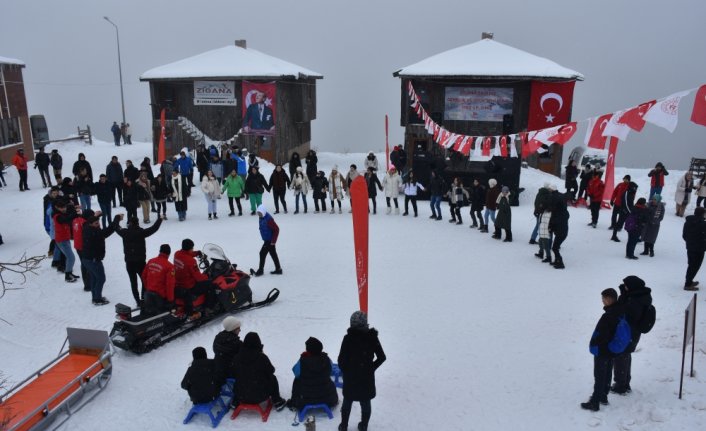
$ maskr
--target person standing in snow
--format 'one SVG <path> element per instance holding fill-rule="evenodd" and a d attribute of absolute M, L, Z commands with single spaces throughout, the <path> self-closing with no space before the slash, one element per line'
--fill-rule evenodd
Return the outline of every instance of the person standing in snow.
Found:
<path fill-rule="evenodd" d="M 167 207 L 166 204 L 171 192 L 170 193 L 169 185 L 166 180 L 164 175 L 160 173 L 156 177 L 154 182 L 151 187 L 152 194 L 156 207 L 157 217 L 159 218 L 161 213 L 163 220 L 167 220 L 166 211 Z"/>
<path fill-rule="evenodd" d="M 578 184 L 577 180 L 578 174 L 578 169 L 576 166 L 576 161 L 571 159 L 565 169 L 565 186 L 567 195 L 569 196 L 572 202 L 575 201 L 578 188 Z"/>
<path fill-rule="evenodd" d="M 568 222 L 570 215 L 567 208 L 567 201 L 569 197 L 558 192 L 555 186 L 550 186 L 551 194 L 551 211 L 552 213 L 549 226 L 550 230 L 553 236 L 552 243 L 552 250 L 554 253 L 554 262 L 551 264 L 557 269 L 564 269 L 565 267 L 560 251 L 561 246 L 568 236 L 569 226 Z"/>
<path fill-rule="evenodd" d="M 208 170 L 205 176 L 201 180 L 201 189 L 203 192 L 208 205 L 208 220 L 217 219 L 217 200 L 221 198 L 221 188 L 219 182 L 212 171 Z"/>
<path fill-rule="evenodd" d="M 149 178 L 146 171 L 143 170 L 135 184 L 137 191 L 138 201 L 143 213 L 143 224 L 150 224 L 150 207 L 153 200 L 151 188 L 152 188 L 152 183 Z"/>
<path fill-rule="evenodd" d="M 54 176 L 57 183 L 57 186 L 62 180 L 62 175 L 63 159 L 61 155 L 59 154 L 57 149 L 53 149 L 51 153 L 50 159 L 50 163 L 52 167 Z"/>
<path fill-rule="evenodd" d="M 594 382 L 593 393 L 588 401 L 580 404 L 581 408 L 597 412 L 600 408 L 600 404 L 607 405 L 608 401 L 607 395 L 611 384 L 613 364 L 613 355 L 608 348 L 608 345 L 613 338 L 621 315 L 623 314 L 622 308 L 617 301 L 618 295 L 614 288 L 609 288 L 602 291 L 601 294 L 604 312 L 597 324 L 592 334 L 589 344 L 589 349 L 594 357 Z"/>
<path fill-rule="evenodd" d="M 80 278 L 72 273 L 75 262 L 75 256 L 71 248 L 71 229 L 73 219 L 80 216 L 76 212 L 73 205 L 70 205 L 64 198 L 55 200 L 53 207 L 52 220 L 54 228 L 55 241 L 56 247 L 66 259 L 64 270 L 66 282 L 75 282 Z"/>
<path fill-rule="evenodd" d="M 502 242 L 512 242 L 511 215 L 511 207 L 509 202 L 510 194 L 509 187 L 503 185 L 501 192 L 496 201 L 498 214 L 495 223 L 494 222 L 495 231 L 491 238 L 497 239 L 501 239 L 501 230 L 505 229 L 505 238 Z"/>
<path fill-rule="evenodd" d="M 442 198 L 446 190 L 446 185 L 444 179 L 434 170 L 432 170 L 430 176 L 429 184 L 430 200 L 430 206 L 432 213 L 429 218 L 437 221 L 442 220 L 441 205 Z"/>
<path fill-rule="evenodd" d="M 112 198 L 112 207 L 115 208 L 116 204 L 115 193 L 117 192 L 119 206 L 123 206 L 123 195 L 122 191 L 124 178 L 123 168 L 118 160 L 117 156 L 112 156 L 110 163 L 106 167 L 106 172 L 107 182 L 112 186 L 114 190 Z"/>
<path fill-rule="evenodd" d="M 264 205 L 259 205 L 257 209 L 257 213 L 259 217 L 259 229 L 263 243 L 259 253 L 259 266 L 257 271 L 251 271 L 255 277 L 263 275 L 264 271 L 265 259 L 269 253 L 275 265 L 275 270 L 269 273 L 281 275 L 283 272 L 275 247 L 279 232 L 279 227 L 271 215 L 267 211 Z"/>
<path fill-rule="evenodd" d="M 293 177 L 296 172 L 297 168 L 302 166 L 300 157 L 299 153 L 295 151 L 292 154 L 288 165 L 289 175 L 290 178 Z"/>
<path fill-rule="evenodd" d="M 361 420 L 358 425 L 358 431 L 367 431 L 371 413 L 371 400 L 376 397 L 375 372 L 387 359 L 378 337 L 378 331 L 374 328 L 369 328 L 366 313 L 357 310 L 350 316 L 350 326 L 342 341 L 338 357 L 338 364 L 343 376 L 343 399 L 341 407 L 341 422 L 338 427 L 338 431 L 347 431 L 349 419 L 353 402 L 358 401 L 361 406 Z"/>
<path fill-rule="evenodd" d="M 601 207 L 603 201 L 603 197 L 605 186 L 601 178 L 601 172 L 597 170 L 593 172 L 593 177 L 589 182 L 587 189 L 587 195 L 589 199 L 589 206 L 591 214 L 591 221 L 588 225 L 596 229 Z"/>
<path fill-rule="evenodd" d="M 209 167 L 210 154 L 208 150 L 206 149 L 205 145 L 202 144 L 198 146 L 196 154 L 196 166 L 199 173 L 199 181 L 201 181 L 206 174 Z"/>
<path fill-rule="evenodd" d="M 249 198 L 251 209 L 251 215 L 255 215 L 257 207 L 262 204 L 262 197 L 266 189 L 269 191 L 269 186 L 264 176 L 259 171 L 255 166 L 251 167 L 248 175 L 245 181 L 245 188 L 246 198 Z"/>
<path fill-rule="evenodd" d="M 641 334 L 640 326 L 648 309 L 652 304 L 651 289 L 646 286 L 645 281 L 635 275 L 630 275 L 623 279 L 623 283 L 619 287 L 620 291 L 620 295 L 618 299 L 618 304 L 623 308 L 626 320 L 630 327 L 632 340 L 623 353 L 620 354 L 614 358 L 614 384 L 611 388 L 611 392 L 619 394 L 625 394 L 631 392 L 631 370 L 632 354 L 640 340 Z"/>
<path fill-rule="evenodd" d="M 691 172 L 687 171 L 678 182 L 676 191 L 675 195 L 676 207 L 676 215 L 680 217 L 684 217 L 685 210 L 689 203 L 694 186 L 693 177 Z"/>
<path fill-rule="evenodd" d="M 395 146 L 390 154 L 390 163 L 395 166 L 397 172 L 401 175 L 403 174 L 407 159 L 406 153 L 402 147 L 403 146 Z"/>
<path fill-rule="evenodd" d="M 550 195 L 549 183 L 544 183 L 543 187 L 541 187 L 538 191 L 534 201 L 534 215 L 536 219 L 535 226 L 532 232 L 529 244 L 535 244 L 537 243 L 536 239 L 539 232 L 540 217 L 544 210 L 548 209 L 549 205 Z"/>
<path fill-rule="evenodd" d="M 495 225 L 496 219 L 497 201 L 499 197 L 501 190 L 500 186 L 497 184 L 497 180 L 493 178 L 488 180 L 489 189 L 488 189 L 486 194 L 484 220 L 484 226 L 478 231 L 488 233 L 489 229 L 489 218 Z"/>
<path fill-rule="evenodd" d="M 376 198 L 378 190 L 383 191 L 382 185 L 379 180 L 377 176 L 373 167 L 368 167 L 366 172 L 364 175 L 366 182 L 368 194 L 369 199 L 372 201 L 373 210 L 373 214 L 376 214 Z"/>
<path fill-rule="evenodd" d="M 587 191 L 588 185 L 593 176 L 594 171 L 592 166 L 590 164 L 586 164 L 583 168 L 580 177 L 578 196 L 578 199 L 583 199 L 587 200 L 588 196 L 587 195 Z"/>
<path fill-rule="evenodd" d="M 647 220 L 647 213 L 646 200 L 643 198 L 639 198 L 633 208 L 633 210 L 627 218 L 625 222 L 625 228 L 628 234 L 628 240 L 626 244 L 626 259 L 636 260 L 639 259 L 634 254 L 635 248 L 640 239 L 642 233 Z"/>
<path fill-rule="evenodd" d="M 694 281 L 694 278 L 698 272 L 703 261 L 706 250 L 706 221 L 704 218 L 706 211 L 703 207 L 698 207 L 694 209 L 694 214 L 686 217 L 683 228 L 682 237 L 686 244 L 688 263 L 684 290 L 693 291 L 698 290 L 699 281 Z"/>
<path fill-rule="evenodd" d="M 305 159 L 306 163 L 306 174 L 308 179 L 310 183 L 312 182 L 314 177 L 318 171 L 317 165 L 318 159 L 316 152 L 312 149 L 313 150 L 309 150 Z"/>
<path fill-rule="evenodd" d="M 407 178 L 403 185 L 405 197 L 405 211 L 402 216 L 407 216 L 409 212 L 408 206 L 411 201 L 414 213 L 414 217 L 418 217 L 417 208 L 417 196 L 419 188 L 423 191 L 425 190 L 423 186 L 418 182 L 416 180 L 412 171 L 410 171 L 407 176 Z"/>
<path fill-rule="evenodd" d="M 83 226 L 83 262 L 89 274 L 92 296 L 92 304 L 99 306 L 108 304 L 109 302 L 102 294 L 103 288 L 106 280 L 104 267 L 102 262 L 105 257 L 105 239 L 111 235 L 114 231 L 114 227 L 122 215 L 117 215 L 112 223 L 105 229 L 100 228 L 100 219 L 94 215 L 86 220 Z"/>
<path fill-rule="evenodd" d="M 697 199 L 696 203 L 697 207 L 698 207 L 702 206 L 702 204 L 706 199 L 706 173 L 701 175 L 701 178 L 696 186 L 696 191 Z"/>
<path fill-rule="evenodd" d="M 284 170 L 281 164 L 277 164 L 269 179 L 269 186 L 274 198 L 275 208 L 275 214 L 279 213 L 279 205 L 281 202 L 285 215 L 287 212 L 287 205 L 285 200 L 286 190 L 291 184 L 291 179 Z"/>
<path fill-rule="evenodd" d="M 125 229 L 120 226 L 121 217 L 115 220 L 114 227 L 116 232 L 122 239 L 124 254 L 125 266 L 130 283 L 133 296 L 137 305 L 140 306 L 145 294 L 145 287 L 144 280 L 140 280 L 142 287 L 138 292 L 138 279 L 143 274 L 146 263 L 146 238 L 156 233 L 160 227 L 163 219 L 159 217 L 153 225 L 146 229 L 141 228 L 137 217 L 128 219 L 127 229 Z"/>
<path fill-rule="evenodd" d="M 188 207 L 187 196 L 188 198 L 188 186 L 182 175 L 181 176 L 178 169 L 174 169 L 170 181 L 170 188 L 172 192 L 172 198 L 175 204 L 175 209 L 178 215 L 178 220 L 183 221 L 185 220 Z"/>
<path fill-rule="evenodd" d="M 398 198 L 402 184 L 401 178 L 395 167 L 393 165 L 383 179 L 382 184 L 385 192 L 386 206 L 386 214 L 391 214 L 391 199 L 394 203 L 395 207 L 395 214 L 399 215 L 399 205 Z"/>
<path fill-rule="evenodd" d="M 642 235 L 642 239 L 644 242 L 644 250 L 640 255 L 649 255 L 650 257 L 654 257 L 654 247 L 659 231 L 661 222 L 663 219 L 665 212 L 665 208 L 663 203 L 661 203 L 661 194 L 654 194 L 651 199 L 647 209 L 646 223 Z"/>
<path fill-rule="evenodd" d="M 539 224 L 538 232 L 539 238 L 539 252 L 534 255 L 542 260 L 542 263 L 546 263 L 553 264 L 551 248 L 552 244 L 552 233 L 550 229 L 550 224 L 552 215 L 551 208 L 540 205 Z"/>
<path fill-rule="evenodd" d="M 49 172 L 50 159 L 48 154 L 46 154 L 44 146 L 39 148 L 39 152 L 36 154 L 34 168 L 39 170 L 40 175 L 43 183 L 44 188 L 52 186 L 51 179 Z"/>
<path fill-rule="evenodd" d="M 472 221 L 470 228 L 474 228 L 485 229 L 484 221 L 482 216 L 482 212 L 485 204 L 486 190 L 477 178 L 475 178 L 471 187 L 470 194 L 470 214 Z"/>
<path fill-rule="evenodd" d="M 337 200 L 338 206 L 338 210 L 339 214 L 342 213 L 341 202 L 344 197 L 344 192 L 347 188 L 346 184 L 345 179 L 341 173 L 337 170 L 337 165 L 334 165 L 328 179 L 329 187 L 329 196 L 331 207 L 330 213 L 332 214 L 335 212 L 335 208 L 334 204 Z"/>
<path fill-rule="evenodd" d="M 455 177 L 447 194 L 449 201 L 450 211 L 451 217 L 449 221 L 451 223 L 455 223 L 458 225 L 462 225 L 461 209 L 464 205 L 464 201 L 468 201 L 470 197 L 468 192 L 465 189 L 459 177 Z"/>
<path fill-rule="evenodd" d="M 16 168 L 18 172 L 19 176 L 19 189 L 21 192 L 26 190 L 30 190 L 27 184 L 27 159 L 25 155 L 23 149 L 18 149 L 14 157 L 13 158 L 12 163 Z"/>
<path fill-rule="evenodd" d="M 110 129 L 114 139 L 115 146 L 120 146 L 121 132 L 120 126 L 115 122 L 114 122 Z"/>
<path fill-rule="evenodd" d="M 357 170 L 357 166 L 355 164 L 351 164 L 349 170 L 349 171 L 346 176 L 346 190 L 350 190 L 352 183 L 360 174 Z M 349 200 L 351 205 L 351 209 L 349 209 L 349 213 L 352 213 L 352 199 L 349 193 Z"/>
<path fill-rule="evenodd" d="M 300 197 L 303 202 L 303 209 L 304 213 L 307 213 L 307 195 L 309 190 L 311 186 L 308 177 L 304 173 L 301 167 L 299 167 L 292 178 L 290 186 L 295 196 L 295 210 L 294 214 L 299 214 L 299 203 Z"/>
<path fill-rule="evenodd" d="M 615 197 L 612 202 L 614 202 L 615 206 L 619 208 L 619 215 L 617 220 L 617 224 L 613 227 L 613 233 L 611 240 L 615 242 L 621 242 L 617 236 L 617 233 L 622 229 L 628 216 L 634 209 L 634 201 L 638 187 L 636 183 L 630 181 L 629 175 L 626 175 L 628 182 L 622 193 L 616 196 L 615 191 L 613 195 Z M 624 183 L 619 186 L 622 186 Z"/>
<path fill-rule="evenodd" d="M 623 198 L 627 190 L 630 183 L 631 179 L 630 175 L 625 175 L 622 180 L 622 182 L 615 186 L 615 187 L 610 200 L 610 204 L 613 209 L 612 211 L 611 222 L 609 229 L 611 230 L 615 230 L 617 225 L 617 231 L 621 230 L 623 225 L 618 223 L 621 216 L 622 211 L 621 210 L 623 202 Z"/>
<path fill-rule="evenodd" d="M 84 169 L 91 182 L 93 182 L 93 174 L 90 162 L 87 161 L 84 153 L 79 153 L 77 161 L 73 164 L 72 171 L 74 178 L 78 178 L 81 174 Z"/>
<path fill-rule="evenodd" d="M 240 202 L 241 197 L 244 195 L 245 184 L 243 178 L 238 175 L 235 168 L 226 179 L 222 187 L 222 193 L 224 190 L 227 194 L 230 210 L 229 217 L 235 215 L 233 201 L 235 200 L 238 210 L 238 216 L 242 216 L 242 206 Z"/>
<path fill-rule="evenodd" d="M 315 213 L 320 213 L 318 212 L 326 213 L 326 198 L 328 190 L 328 181 L 323 171 L 319 171 L 314 179 L 314 181 L 312 184 L 314 204 L 315 204 Z M 321 204 L 321 212 L 320 209 L 319 204 Z"/>
<path fill-rule="evenodd" d="M 661 162 L 658 162 L 655 166 L 648 174 L 651 179 L 651 185 L 649 194 L 649 198 L 651 201 L 653 194 L 659 194 L 661 195 L 664 184 L 665 178 L 669 173 Z"/>
<path fill-rule="evenodd" d="M 377 159 L 373 151 L 370 151 L 364 161 L 364 165 L 366 172 L 371 168 L 373 169 L 373 172 L 377 172 L 379 168 L 378 160 Z"/>

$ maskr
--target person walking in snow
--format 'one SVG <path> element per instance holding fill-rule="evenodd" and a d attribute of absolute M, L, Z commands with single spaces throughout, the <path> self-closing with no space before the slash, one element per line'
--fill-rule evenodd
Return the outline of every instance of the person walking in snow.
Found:
<path fill-rule="evenodd" d="M 382 181 L 383 188 L 385 193 L 386 205 L 386 214 L 391 214 L 391 201 L 393 201 L 395 206 L 395 214 L 399 215 L 399 204 L 398 199 L 402 185 L 402 180 L 396 168 L 393 165 L 388 171 Z"/>
<path fill-rule="evenodd" d="M 159 217 L 153 225 L 146 229 L 140 228 L 138 217 L 128 218 L 127 229 L 120 226 L 121 217 L 115 220 L 114 228 L 118 236 L 122 238 L 125 266 L 130 283 L 133 296 L 137 305 L 141 306 L 145 291 L 144 280 L 140 279 L 142 287 L 138 292 L 138 279 L 143 274 L 146 263 L 146 238 L 157 232 L 160 227 L 163 219 Z"/>
<path fill-rule="evenodd" d="M 497 183 L 497 179 L 492 178 L 488 180 L 489 190 L 488 188 L 486 195 L 484 219 L 484 226 L 478 231 L 488 233 L 489 229 L 489 218 L 495 225 L 496 219 L 497 201 L 500 195 L 501 189 Z"/>
<path fill-rule="evenodd" d="M 299 167 L 292 178 L 290 186 L 294 193 L 295 197 L 295 210 L 294 214 L 299 214 L 299 203 L 300 197 L 303 202 L 303 212 L 307 214 L 307 199 L 306 197 L 311 186 L 308 177 L 304 174 L 303 170 Z"/>
<path fill-rule="evenodd" d="M 45 151 L 44 145 L 39 148 L 39 152 L 35 156 L 35 161 L 34 168 L 39 170 L 40 175 L 43 183 L 44 188 L 52 186 L 51 179 L 49 172 L 50 161 L 49 156 Z"/>
<path fill-rule="evenodd" d="M 549 224 L 550 231 L 553 236 L 552 243 L 552 250 L 554 253 L 554 261 L 552 264 L 555 269 L 565 269 L 562 255 L 560 253 L 561 246 L 568 236 L 569 228 L 569 219 L 570 215 L 567 206 L 567 200 L 571 198 L 556 191 L 556 186 L 550 186 L 551 194 L 550 206 L 551 210 L 551 218 Z"/>
<path fill-rule="evenodd" d="M 314 204 L 315 204 L 315 213 L 323 212 L 324 214 L 326 211 L 326 200 L 328 189 L 328 181 L 323 171 L 319 171 L 314 179 L 314 181 L 312 184 Z M 321 212 L 320 208 L 319 203 L 321 204 Z"/>
<path fill-rule="evenodd" d="M 414 174 L 411 170 L 407 175 L 407 179 L 404 181 L 403 185 L 405 197 L 405 211 L 402 216 L 406 216 L 409 214 L 409 210 L 408 206 L 411 201 L 412 206 L 414 213 L 414 217 L 418 217 L 417 206 L 417 197 L 418 191 L 420 188 L 423 192 L 425 189 L 422 184 L 416 181 Z"/>
<path fill-rule="evenodd" d="M 157 217 L 159 218 L 161 213 L 161 217 L 163 220 L 167 220 L 166 210 L 167 208 L 166 204 L 168 199 L 171 194 L 170 188 L 164 175 L 160 173 L 156 177 L 154 182 L 151 186 L 152 196 L 156 206 Z"/>
<path fill-rule="evenodd" d="M 495 231 L 491 238 L 497 239 L 501 239 L 501 230 L 505 230 L 505 238 L 502 242 L 512 242 L 511 215 L 511 207 L 509 202 L 510 194 L 509 187 L 503 185 L 501 192 L 496 201 L 498 214 L 494 224 L 495 228 Z"/>
<path fill-rule="evenodd" d="M 470 198 L 469 194 L 465 189 L 459 177 L 455 177 L 447 194 L 449 200 L 449 204 L 451 217 L 449 221 L 451 223 L 455 223 L 459 225 L 463 224 L 461 213 L 461 209 L 464 205 Z"/>
<path fill-rule="evenodd" d="M 552 233 L 550 229 L 550 224 L 552 215 L 551 208 L 540 205 L 539 222 L 538 234 L 539 238 L 539 251 L 534 255 L 542 260 L 542 263 L 546 263 L 553 264 L 551 248 L 552 244 Z"/>
<path fill-rule="evenodd" d="M 651 200 L 654 194 L 662 194 L 662 190 L 664 185 L 665 178 L 669 173 L 661 162 L 658 162 L 655 166 L 648 174 L 651 179 L 651 183 L 649 195 L 649 200 Z"/>
<path fill-rule="evenodd" d="M 659 231 L 661 222 L 663 219 L 665 213 L 665 209 L 664 205 L 661 201 L 661 194 L 654 194 L 651 199 L 647 208 L 646 221 L 642 235 L 642 239 L 644 242 L 644 250 L 640 255 L 649 255 L 650 257 L 654 257 L 654 247 Z"/>
<path fill-rule="evenodd" d="M 330 174 L 328 178 L 329 188 L 329 196 L 331 207 L 330 213 L 333 214 L 335 211 L 335 207 L 334 203 L 337 202 L 338 204 L 338 210 L 339 214 L 342 213 L 341 202 L 344 197 L 344 192 L 347 188 L 346 180 L 343 176 L 338 170 L 337 165 L 334 165 Z"/>
<path fill-rule="evenodd" d="M 259 172 L 258 168 L 254 166 L 250 168 L 249 173 L 245 181 L 245 188 L 246 198 L 249 198 L 251 209 L 251 215 L 255 215 L 257 207 L 262 204 L 262 197 L 266 189 L 269 191 L 269 186 L 264 176 Z"/>
<path fill-rule="evenodd" d="M 373 210 L 373 214 L 376 214 L 376 198 L 378 190 L 383 191 L 382 185 L 379 180 L 377 176 L 373 167 L 368 167 L 366 172 L 364 175 L 366 182 L 368 194 L 369 199 L 372 201 Z"/>
<path fill-rule="evenodd" d="M 694 214 L 685 218 L 682 234 L 682 237 L 686 244 L 688 263 L 684 290 L 694 291 L 698 290 L 699 281 L 694 281 L 694 278 L 698 272 L 703 261 L 706 250 L 706 220 L 704 219 L 706 211 L 703 207 L 698 207 L 694 209 Z"/>
<path fill-rule="evenodd" d="M 137 198 L 143 214 L 143 223 L 148 224 L 151 222 L 150 217 L 150 208 L 152 200 L 151 183 L 146 172 L 145 171 L 141 171 L 140 175 L 135 184 L 137 191 Z"/>
<path fill-rule="evenodd" d="M 429 219 L 442 220 L 441 207 L 441 202 L 447 188 L 444 179 L 434 170 L 432 170 L 430 176 L 429 185 L 431 214 Z"/>
<path fill-rule="evenodd" d="M 613 355 L 609 350 L 608 345 L 613 338 L 621 315 L 623 314 L 622 307 L 617 303 L 618 295 L 614 288 L 609 288 L 601 291 L 601 296 L 604 312 L 600 318 L 592 334 L 589 344 L 589 349 L 594 357 L 594 367 L 593 371 L 594 379 L 593 393 L 588 401 L 580 404 L 581 408 L 593 411 L 599 411 L 600 404 L 607 405 L 609 401 L 607 397 L 611 382 L 613 365 Z"/>
<path fill-rule="evenodd" d="M 337 361 L 344 380 L 342 392 L 343 398 L 341 409 L 341 422 L 338 427 L 338 431 L 347 431 L 353 401 L 359 402 L 361 406 L 361 420 L 358 425 L 358 431 L 367 431 L 371 415 L 371 400 L 376 397 L 375 372 L 387 359 L 379 339 L 377 330 L 368 326 L 367 314 L 361 311 L 355 311 L 350 318 L 350 326 L 342 341 Z"/>
<path fill-rule="evenodd" d="M 626 175 L 628 182 L 622 193 L 616 196 L 615 191 L 613 201 L 615 206 L 619 208 L 619 213 L 616 225 L 613 228 L 613 233 L 611 240 L 615 242 L 621 242 L 617 236 L 617 233 L 622 229 L 628 216 L 634 209 L 634 201 L 638 187 L 638 185 L 630 180 L 630 176 Z"/>
<path fill-rule="evenodd" d="M 240 202 L 241 197 L 244 195 L 245 183 L 242 177 L 239 176 L 235 168 L 226 179 L 222 187 L 222 192 L 226 191 L 230 210 L 229 217 L 235 215 L 233 201 L 235 200 L 238 210 L 238 216 L 242 216 L 242 206 Z"/>
<path fill-rule="evenodd" d="M 259 217 L 259 229 L 263 244 L 259 253 L 259 266 L 257 271 L 251 271 L 252 275 L 256 276 L 260 276 L 264 274 L 265 259 L 269 253 L 275 265 L 275 270 L 269 273 L 281 275 L 283 272 L 275 247 L 279 234 L 279 228 L 273 217 L 267 211 L 264 205 L 259 205 L 257 209 L 257 213 Z"/>
<path fill-rule="evenodd" d="M 688 170 L 682 177 L 679 181 L 677 185 L 677 189 L 675 194 L 676 208 L 676 215 L 680 217 L 684 217 L 685 211 L 690 201 L 691 195 L 694 188 L 694 183 L 692 173 Z"/>
<path fill-rule="evenodd" d="M 603 197 L 605 186 L 601 178 L 601 172 L 597 170 L 593 172 L 593 177 L 589 182 L 587 189 L 587 194 L 589 201 L 589 206 L 591 215 L 591 219 L 589 226 L 596 228 L 600 212 L 601 206 L 603 202 Z"/>
<path fill-rule="evenodd" d="M 470 228 L 477 228 L 482 229 L 485 227 L 482 213 L 485 203 L 486 195 L 486 189 L 476 177 L 473 181 L 470 191 L 470 214 L 472 221 Z"/>
<path fill-rule="evenodd" d="M 201 181 L 201 189 L 204 194 L 208 207 L 208 220 L 217 219 L 217 200 L 221 198 L 221 187 L 212 170 L 208 170 L 206 174 Z"/>
<path fill-rule="evenodd" d="M 625 228 L 628 234 L 628 239 L 626 245 L 626 259 L 636 260 L 639 258 L 634 254 L 636 245 L 640 240 L 641 234 L 643 233 L 644 227 L 647 221 L 647 213 L 646 200 L 643 198 L 639 198 L 633 208 L 633 210 L 626 219 L 625 224 Z"/>
<path fill-rule="evenodd" d="M 27 183 L 27 159 L 24 153 L 24 149 L 18 149 L 14 157 L 13 158 L 12 163 L 16 168 L 18 172 L 19 176 L 19 190 L 22 192 L 26 190 L 30 190 Z"/>
<path fill-rule="evenodd" d="M 275 214 L 279 214 L 280 204 L 281 202 L 285 215 L 287 212 L 287 205 L 285 200 L 286 190 L 291 184 L 291 179 L 283 168 L 281 164 L 277 164 L 269 179 L 269 186 L 274 198 L 275 210 Z"/>

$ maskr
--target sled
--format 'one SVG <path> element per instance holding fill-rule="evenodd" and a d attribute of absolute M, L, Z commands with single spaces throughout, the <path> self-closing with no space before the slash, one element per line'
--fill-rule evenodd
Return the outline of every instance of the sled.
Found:
<path fill-rule="evenodd" d="M 103 390 L 111 379 L 112 369 L 110 340 L 106 331 L 71 328 L 67 328 L 68 349 L 63 351 L 66 341 L 61 352 L 56 358 L 24 380 L 13 387 L 0 397 L 0 424 L 8 420 L 5 430 L 15 431 L 55 429 L 59 427 Z"/>

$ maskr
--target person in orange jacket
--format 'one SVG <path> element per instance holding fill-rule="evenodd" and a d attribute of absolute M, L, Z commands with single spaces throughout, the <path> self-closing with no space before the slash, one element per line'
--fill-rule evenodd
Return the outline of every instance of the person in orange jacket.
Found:
<path fill-rule="evenodd" d="M 13 165 L 17 168 L 20 178 L 19 183 L 19 187 L 20 191 L 30 190 L 27 184 L 27 159 L 25 155 L 23 149 L 18 149 L 12 161 Z"/>
<path fill-rule="evenodd" d="M 207 275 L 200 272 L 195 257 L 201 255 L 201 251 L 193 251 L 194 243 L 192 240 L 187 238 L 182 241 L 182 246 L 181 250 L 177 251 L 174 256 L 176 296 L 183 299 L 185 312 L 189 315 L 191 320 L 200 318 L 200 313 L 193 313 L 193 303 L 195 299 L 206 293 L 206 303 L 209 305 L 212 288 Z"/>
<path fill-rule="evenodd" d="M 169 260 L 171 249 L 168 244 L 161 244 L 158 256 L 149 260 L 146 265 L 141 275 L 146 292 L 144 302 L 144 309 L 147 314 L 154 315 L 168 309 L 173 305 L 175 297 L 175 266 Z"/>

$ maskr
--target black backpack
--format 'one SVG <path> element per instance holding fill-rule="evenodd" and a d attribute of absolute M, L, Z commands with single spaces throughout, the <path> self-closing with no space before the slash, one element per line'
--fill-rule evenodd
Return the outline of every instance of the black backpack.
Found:
<path fill-rule="evenodd" d="M 656 319 L 656 311 L 655 306 L 651 304 L 647 307 L 646 307 L 640 320 L 637 325 L 637 329 L 643 334 L 649 333 L 653 327 L 655 323 Z"/>

